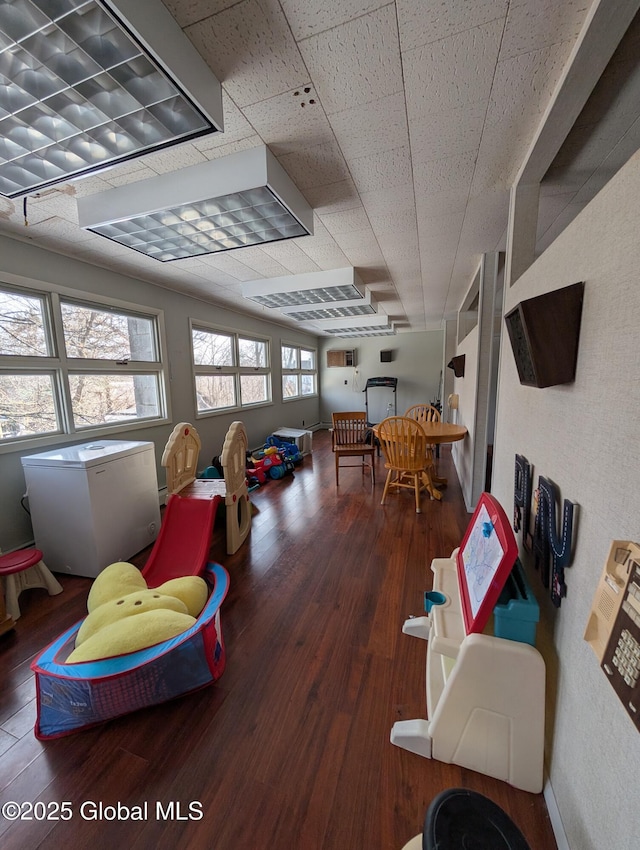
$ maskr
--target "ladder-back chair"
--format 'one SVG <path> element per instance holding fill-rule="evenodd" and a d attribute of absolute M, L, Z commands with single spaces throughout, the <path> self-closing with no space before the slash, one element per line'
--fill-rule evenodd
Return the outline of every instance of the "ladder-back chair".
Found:
<path fill-rule="evenodd" d="M 336 487 L 339 485 L 339 467 L 361 466 L 363 476 L 365 468 L 370 469 L 372 484 L 375 484 L 375 476 L 374 459 L 375 447 L 373 437 L 367 424 L 365 412 L 340 412 L 332 414 L 332 448 L 335 460 Z M 357 464 L 340 462 L 343 457 L 360 457 L 361 461 Z M 367 464 L 366 460 L 367 456 L 370 460 Z"/>

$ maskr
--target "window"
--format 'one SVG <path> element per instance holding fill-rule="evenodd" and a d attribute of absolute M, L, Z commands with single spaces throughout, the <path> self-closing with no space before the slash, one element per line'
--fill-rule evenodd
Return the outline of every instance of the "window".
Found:
<path fill-rule="evenodd" d="M 164 371 L 160 356 L 159 313 L 151 314 L 110 304 L 75 300 L 57 291 L 40 291 L 0 284 L 0 445 L 13 441 L 76 433 L 85 429 L 112 429 L 118 425 L 165 418 Z"/>
<path fill-rule="evenodd" d="M 192 330 L 192 345 L 197 412 L 204 414 L 265 404 L 271 402 L 271 383 L 269 342 L 265 339 L 251 337 L 232 332 L 213 329 L 193 325 Z"/>
<path fill-rule="evenodd" d="M 282 376 L 282 392 L 283 400 L 296 399 L 315 395 L 317 391 L 316 351 L 298 346 L 283 344 L 281 348 Z"/>

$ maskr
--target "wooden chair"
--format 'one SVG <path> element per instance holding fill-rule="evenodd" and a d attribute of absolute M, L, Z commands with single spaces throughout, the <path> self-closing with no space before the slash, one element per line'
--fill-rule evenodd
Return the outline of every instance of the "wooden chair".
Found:
<path fill-rule="evenodd" d="M 441 419 L 441 415 L 439 411 L 434 405 L 428 404 L 416 404 L 407 409 L 404 415 L 405 417 L 414 419 L 419 422 L 439 422 Z"/>
<path fill-rule="evenodd" d="M 370 442 L 366 442 L 368 430 L 365 412 L 341 412 L 332 414 L 332 448 L 335 459 L 336 487 L 339 485 L 339 470 L 341 466 L 361 466 L 363 476 L 365 468 L 370 468 L 372 484 L 375 484 L 375 474 L 374 461 L 375 447 L 372 434 Z M 341 464 L 340 460 L 345 457 L 360 457 L 362 461 L 358 464 L 352 463 Z M 365 462 L 366 457 L 370 457 L 370 463 Z"/>
<path fill-rule="evenodd" d="M 424 432 L 419 422 L 409 417 L 394 416 L 384 419 L 377 427 L 377 433 L 385 459 L 385 467 L 388 471 L 381 501 L 384 505 L 388 490 L 392 487 L 412 489 L 415 495 L 416 513 L 420 513 L 420 493 L 427 489 L 428 471 L 432 464 L 432 454 Z"/>
<path fill-rule="evenodd" d="M 417 404 L 412 406 L 405 412 L 404 416 L 410 418 L 414 419 L 419 422 L 441 422 L 441 413 L 433 404 Z M 439 446 L 430 445 L 432 460 L 439 457 Z"/>

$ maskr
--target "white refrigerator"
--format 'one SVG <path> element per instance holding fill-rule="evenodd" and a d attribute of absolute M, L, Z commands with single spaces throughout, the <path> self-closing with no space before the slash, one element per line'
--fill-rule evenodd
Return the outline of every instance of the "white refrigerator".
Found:
<path fill-rule="evenodd" d="M 36 546 L 43 551 L 45 564 L 54 571 L 94 578 L 106 566 L 117 561 L 126 561 L 155 540 L 160 526 L 160 508 L 154 447 L 154 443 L 111 440 L 98 440 L 21 458 L 27 486 L 28 502 Z"/>

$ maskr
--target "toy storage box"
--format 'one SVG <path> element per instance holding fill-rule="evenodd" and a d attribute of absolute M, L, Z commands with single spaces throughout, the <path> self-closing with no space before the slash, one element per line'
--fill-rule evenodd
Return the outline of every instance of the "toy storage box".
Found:
<path fill-rule="evenodd" d="M 312 453 L 312 436 L 313 432 L 308 430 L 301 430 L 284 427 L 279 427 L 272 435 L 285 442 L 290 442 L 295 444 L 302 455 L 304 456 Z"/>

